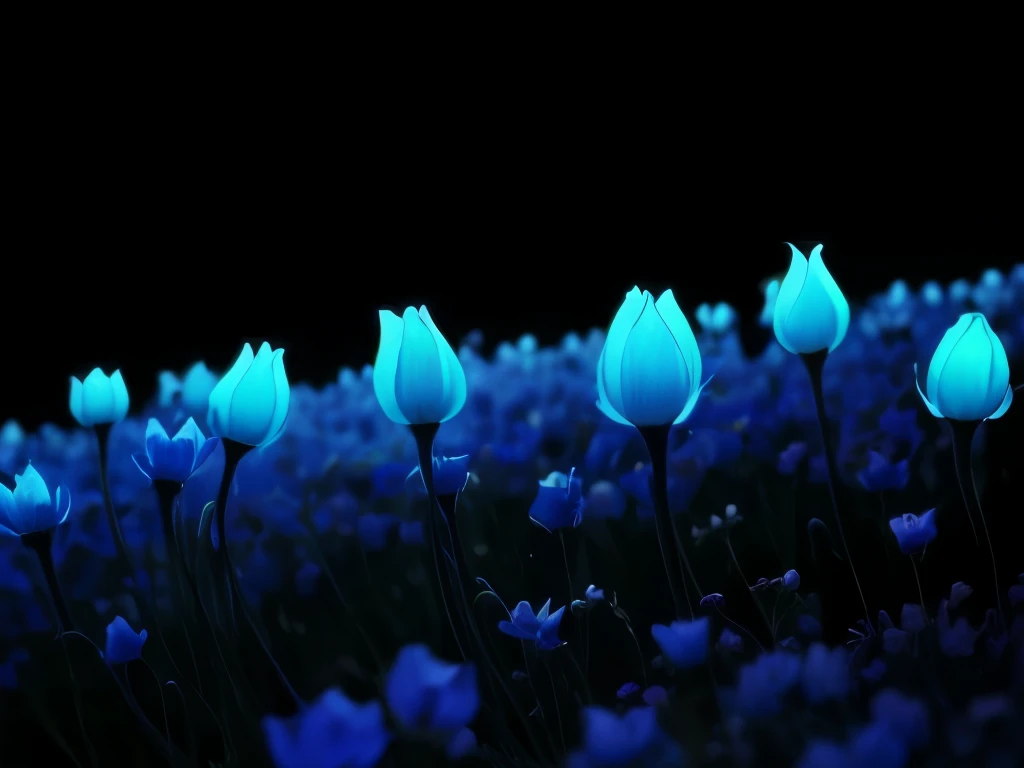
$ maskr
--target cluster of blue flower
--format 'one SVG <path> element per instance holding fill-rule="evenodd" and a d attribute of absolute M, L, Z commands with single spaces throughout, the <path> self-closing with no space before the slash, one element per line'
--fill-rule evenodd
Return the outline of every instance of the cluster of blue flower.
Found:
<path fill-rule="evenodd" d="M 978 283 L 928 284 L 915 293 L 901 281 L 854 313 L 823 263 L 820 245 L 807 257 L 793 246 L 789 272 L 766 286 L 761 322 L 775 337 L 756 358 L 743 355 L 729 305 L 698 307 L 696 335 L 672 294 L 630 290 L 606 333 L 569 334 L 557 348 L 543 349 L 529 335 L 484 359 L 473 336 L 455 352 L 425 308 L 380 313 L 381 338 L 376 363 L 319 391 L 287 380 L 282 351 L 248 346 L 222 378 L 198 363 L 181 377 L 163 372 L 157 401 L 129 418 L 129 395 L 119 372 L 71 380 L 70 411 L 83 429 L 65 432 L 48 425 L 30 436 L 10 421 L 0 431 L 0 672 L 0 686 L 16 697 L 32 684 L 32 657 L 50 641 L 52 608 L 60 646 L 91 645 L 116 684 L 144 742 L 171 764 L 362 766 L 427 759 L 594 766 L 706 764 L 907 765 L 914 755 L 953 754 L 970 762 L 987 749 L 1019 761 L 1024 747 L 1012 730 L 991 730 L 1024 712 L 1024 574 L 1006 593 L 970 456 L 980 425 L 1006 415 L 1013 401 L 1009 362 L 1024 357 L 1024 264 L 1005 275 L 989 269 Z M 898 628 L 860 578 L 865 556 L 852 532 L 865 526 L 845 491 L 881 501 L 910 487 L 929 502 L 877 520 L 912 567 L 919 599 L 903 606 Z M 995 598 L 979 629 L 962 609 L 973 588 L 958 581 L 930 612 L 919 575 L 925 551 L 964 518 L 992 563 L 981 587 Z M 749 560 L 733 549 L 751 523 L 740 486 L 754 486 L 769 508 L 763 468 L 784 486 L 827 488 L 826 505 L 777 528 L 764 518 Z M 604 617 L 625 632 L 619 681 L 601 690 L 590 667 L 592 631 Z M 532 586 L 517 545 L 530 530 L 557 545 L 567 586 Z M 166 701 L 162 723 L 144 708 L 127 669 L 140 663 L 181 696 L 187 725 L 173 725 Z M 850 643 L 836 646 L 834 595 L 846 579 L 857 604 Z M 820 596 L 797 573 L 796 528 L 808 532 Z M 75 696 L 79 735 L 56 740 L 72 761 L 96 753 Z M 320 620 L 328 590 L 346 618 L 314 643 L 307 624 Z M 620 595 L 652 594 L 651 607 L 626 615 Z M 955 473 L 960 495 L 939 499 L 942 472 Z M 750 560 L 777 568 L 775 576 L 746 580 Z M 307 641 L 319 649 L 316 662 L 286 657 Z M 560 600 L 506 606 L 499 593 Z M 915 395 L 918 353 L 932 353 Z M 954 456 L 921 449 L 945 440 Z M 791 723 L 780 744 L 770 723 Z M 334 661 L 357 657 L 343 674 Z M 90 640 L 106 627 L 104 648 Z"/>

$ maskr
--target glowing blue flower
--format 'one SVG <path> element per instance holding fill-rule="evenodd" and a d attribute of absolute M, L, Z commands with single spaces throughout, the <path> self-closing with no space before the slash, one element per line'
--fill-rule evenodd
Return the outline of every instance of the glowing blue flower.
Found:
<path fill-rule="evenodd" d="M 868 451 L 868 466 L 857 474 L 858 479 L 863 487 L 870 492 L 879 492 L 887 490 L 898 490 L 905 487 L 909 479 L 909 462 L 906 458 L 897 462 L 891 462 L 883 455 L 875 451 Z"/>
<path fill-rule="evenodd" d="M 327 690 L 314 702 L 291 718 L 268 716 L 263 719 L 263 728 L 269 752 L 276 768 L 373 768 L 386 752 L 391 739 L 385 725 L 384 709 L 378 700 L 360 704 L 352 701 L 336 687 Z"/>
<path fill-rule="evenodd" d="M 469 458 L 468 454 L 454 457 L 434 457 L 432 461 L 433 465 L 434 493 L 440 497 L 455 495 L 463 491 L 468 481 L 470 474 L 468 468 Z M 420 469 L 417 465 L 407 476 L 406 480 L 420 474 Z M 416 485 L 423 490 L 422 481 Z"/>
<path fill-rule="evenodd" d="M 181 381 L 181 399 L 183 407 L 190 413 L 204 413 L 208 410 L 210 396 L 219 381 L 217 375 L 210 371 L 204 362 L 200 361 L 196 363 L 187 370 Z"/>
<path fill-rule="evenodd" d="M 106 376 L 100 368 L 95 368 L 82 382 L 71 376 L 70 411 L 78 423 L 85 427 L 114 423 L 123 420 L 127 414 L 129 406 L 129 397 L 120 370 L 115 371 L 110 377 Z"/>
<path fill-rule="evenodd" d="M 775 651 L 761 654 L 752 662 L 743 667 L 740 671 L 736 689 L 735 704 L 740 713 L 750 717 L 765 717 L 774 715 L 781 710 L 783 698 L 799 680 L 802 668 L 801 660 L 798 655 L 784 651 Z"/>
<path fill-rule="evenodd" d="M 106 640 L 104 658 L 108 665 L 124 664 L 141 658 L 142 649 L 148 635 L 145 629 L 138 633 L 135 632 L 124 618 L 119 615 L 106 627 Z"/>
<path fill-rule="evenodd" d="M 802 674 L 802 686 L 806 699 L 813 704 L 820 704 L 828 700 L 843 700 L 849 691 L 849 672 L 846 651 L 841 647 L 830 649 L 822 643 L 813 643 L 808 650 L 804 662 Z"/>
<path fill-rule="evenodd" d="M 676 620 L 669 626 L 656 624 L 651 627 L 652 636 L 667 659 L 677 668 L 682 669 L 698 666 L 706 661 L 709 640 L 710 622 L 706 616 L 690 621 Z"/>
<path fill-rule="evenodd" d="M 529 519 L 535 524 L 549 532 L 563 528 L 578 527 L 583 519 L 584 502 L 582 498 L 582 482 L 578 477 L 574 477 L 574 468 L 568 476 L 559 472 L 553 472 L 544 480 L 539 482 L 537 495 L 529 511 Z"/>
<path fill-rule="evenodd" d="M 1000 418 L 1010 408 L 1013 391 L 1009 379 L 1009 365 L 1003 345 L 982 313 L 968 313 L 961 316 L 957 323 L 946 332 L 935 351 L 929 364 L 925 392 L 917 383 L 918 393 L 933 416 L 961 421 L 977 421 Z"/>
<path fill-rule="evenodd" d="M 569 768 L 615 768 L 622 766 L 642 765 L 653 768 L 683 765 L 683 756 L 678 746 L 668 738 L 658 725 L 657 710 L 653 707 L 639 707 L 631 709 L 621 716 L 612 711 L 596 706 L 588 706 L 582 710 L 583 736 L 581 748 L 570 756 L 568 763 Z"/>
<path fill-rule="evenodd" d="M 215 435 L 251 446 L 263 446 L 275 440 L 283 431 L 288 414 L 290 402 L 290 389 L 283 362 L 284 349 L 272 350 L 269 343 L 264 342 L 255 356 L 250 345 L 246 342 L 238 359 L 209 395 L 208 426 Z"/>
<path fill-rule="evenodd" d="M 51 529 L 65 521 L 69 515 L 71 500 L 70 493 L 65 486 L 57 486 L 55 503 L 51 501 L 51 496 L 45 481 L 30 463 L 21 475 L 15 475 L 15 487 L 13 494 L 5 485 L 0 485 L 0 534 L 22 535 Z"/>
<path fill-rule="evenodd" d="M 845 338 L 850 322 L 850 311 L 848 303 L 821 259 L 822 245 L 813 248 L 809 261 L 794 245 L 790 244 L 792 259 L 789 270 L 780 287 L 776 302 L 773 321 L 776 338 L 783 347 L 794 354 L 808 354 L 824 350 L 833 351 Z"/>
<path fill-rule="evenodd" d="M 381 340 L 373 370 L 373 386 L 377 399 L 388 418 L 399 424 L 428 424 L 445 422 L 457 415 L 466 402 L 467 390 L 465 374 L 461 364 L 448 342 L 435 325 L 426 307 L 421 305 L 418 314 L 414 307 L 408 307 L 401 318 L 388 310 L 380 310 Z"/>
<path fill-rule="evenodd" d="M 943 288 L 935 281 L 930 281 L 925 283 L 921 290 L 921 299 L 928 307 L 937 307 L 942 304 L 944 299 Z"/>
<path fill-rule="evenodd" d="M 924 513 L 919 517 L 913 514 L 905 514 L 901 517 L 892 519 L 889 522 L 902 552 L 907 555 L 920 553 L 937 535 L 937 530 L 935 522 L 935 508 Z"/>
<path fill-rule="evenodd" d="M 709 303 L 703 303 L 696 308 L 695 315 L 703 330 L 710 333 L 723 334 L 729 331 L 737 319 L 737 313 L 730 305 L 724 302 L 720 302 L 712 307 Z"/>
<path fill-rule="evenodd" d="M 763 308 L 759 317 L 759 324 L 763 327 L 773 326 L 775 309 L 780 288 L 780 283 L 776 278 L 767 283 L 764 289 L 765 303 Z"/>
<path fill-rule="evenodd" d="M 510 636 L 523 640 L 533 641 L 540 650 L 550 650 L 563 644 L 558 635 L 560 625 L 564 612 L 564 606 L 550 615 L 550 598 L 535 615 L 528 602 L 522 601 L 511 611 L 511 621 L 500 621 L 498 625 L 500 631 Z"/>
<path fill-rule="evenodd" d="M 627 294 L 610 327 L 597 367 L 598 407 L 610 418 L 620 423 L 643 427 L 684 422 L 696 405 L 701 389 L 702 362 L 696 340 L 688 322 L 676 302 L 670 289 L 655 302 L 651 293 L 635 288 Z"/>
<path fill-rule="evenodd" d="M 146 453 L 133 454 L 132 458 L 139 470 L 150 480 L 170 480 L 183 484 L 195 470 L 201 466 L 220 442 L 215 438 L 208 441 L 190 417 L 173 438 L 169 438 L 161 423 L 155 418 L 149 418 L 145 438 Z"/>
<path fill-rule="evenodd" d="M 388 706 L 393 716 L 404 728 L 443 738 L 445 743 L 474 720 L 480 705 L 475 665 L 468 663 L 458 664 L 437 660 L 426 645 L 416 644 L 403 647 L 394 662 L 385 684 L 385 693 Z"/>

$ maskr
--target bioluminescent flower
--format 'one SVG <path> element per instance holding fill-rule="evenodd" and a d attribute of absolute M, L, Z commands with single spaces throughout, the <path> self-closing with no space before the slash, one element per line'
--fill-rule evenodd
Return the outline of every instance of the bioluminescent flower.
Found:
<path fill-rule="evenodd" d="M 778 279 L 773 279 L 766 284 L 764 289 L 765 303 L 759 317 L 759 324 L 763 327 L 769 327 L 773 325 L 774 319 L 775 308 L 779 293 L 780 287 L 780 283 Z"/>
<path fill-rule="evenodd" d="M 801 582 L 800 575 L 796 570 L 790 569 L 782 576 L 782 584 L 784 588 L 790 591 L 794 591 L 798 590 Z"/>
<path fill-rule="evenodd" d="M 849 691 L 849 674 L 847 654 L 844 648 L 840 647 L 830 649 L 822 643 L 813 643 L 808 649 L 804 662 L 801 680 L 805 697 L 811 704 L 819 704 L 828 700 L 843 700 Z"/>
<path fill-rule="evenodd" d="M 822 244 L 813 248 L 809 261 L 793 244 L 788 244 L 792 252 L 791 266 L 780 287 L 774 310 L 773 323 L 776 338 L 785 349 L 794 354 L 809 354 L 825 350 L 832 352 L 845 338 L 850 322 L 850 311 L 848 303 L 821 259 Z"/>
<path fill-rule="evenodd" d="M 587 588 L 585 592 L 585 596 L 588 602 L 596 602 L 603 601 L 605 598 L 604 590 L 596 588 L 595 585 L 591 584 Z"/>
<path fill-rule="evenodd" d="M 927 704 L 919 699 L 910 697 L 895 689 L 884 689 L 876 694 L 871 703 L 871 714 L 874 721 L 886 724 L 892 728 L 910 748 L 915 749 L 927 746 L 930 740 L 930 718 Z"/>
<path fill-rule="evenodd" d="M 909 480 L 909 459 L 904 459 L 894 463 L 876 451 L 868 451 L 868 464 L 864 469 L 858 472 L 857 477 L 864 489 L 870 492 L 879 492 L 889 490 L 899 490 L 904 488 Z"/>
<path fill-rule="evenodd" d="M 434 492 L 439 497 L 457 495 L 463 491 L 470 477 L 470 473 L 468 469 L 469 454 L 455 457 L 432 457 L 433 469 Z M 420 475 L 420 469 L 417 465 L 409 474 L 406 479 Z M 424 488 L 421 480 L 417 487 Z"/>
<path fill-rule="evenodd" d="M 468 663 L 450 663 L 435 658 L 427 646 L 420 644 L 404 646 L 395 659 L 385 685 L 385 696 L 389 709 L 397 722 L 406 729 L 442 739 L 445 744 L 471 723 L 476 716 L 480 703 L 475 665 Z"/>
<path fill-rule="evenodd" d="M 422 305 L 417 313 L 415 307 L 408 307 L 401 318 L 389 310 L 379 310 L 381 335 L 379 348 L 373 369 L 373 387 L 378 401 L 388 418 L 399 424 L 433 424 L 446 422 L 460 412 L 466 401 L 467 393 L 466 378 L 461 363 L 448 342 L 435 325 L 426 307 Z"/>
<path fill-rule="evenodd" d="M 719 302 L 713 306 L 707 303 L 700 304 L 695 311 L 695 316 L 704 331 L 719 334 L 723 334 L 729 331 L 737 319 L 737 313 L 730 305 L 724 302 Z"/>
<path fill-rule="evenodd" d="M 744 645 L 742 637 L 728 627 L 724 627 L 720 635 L 716 646 L 725 651 L 737 653 L 742 652 Z"/>
<path fill-rule="evenodd" d="M 106 641 L 103 657 L 108 665 L 124 664 L 141 658 L 142 649 L 148 635 L 144 628 L 137 634 L 124 618 L 119 615 L 106 627 Z"/>
<path fill-rule="evenodd" d="M 678 669 L 684 669 L 694 667 L 704 663 L 706 659 L 709 642 L 710 620 L 706 617 L 701 617 L 691 621 L 678 620 L 669 625 L 654 624 L 651 629 L 652 635 L 665 657 Z"/>
<path fill-rule="evenodd" d="M 216 447 L 219 441 L 215 438 L 207 440 L 197 426 L 190 416 L 173 438 L 169 438 L 166 431 L 157 419 L 151 417 L 147 424 L 145 439 L 145 453 L 132 454 L 132 459 L 143 475 L 152 480 L 167 480 L 183 484 L 206 460 Z"/>
<path fill-rule="evenodd" d="M 560 472 L 552 472 L 546 479 L 539 482 L 537 495 L 529 510 L 529 520 L 549 532 L 564 528 L 576 528 L 583 520 L 584 502 L 582 496 L 582 483 L 579 477 L 574 477 L 574 467 L 568 476 Z"/>
<path fill-rule="evenodd" d="M 724 607 L 725 603 L 724 596 L 720 593 L 710 593 L 702 597 L 699 604 L 701 608 L 710 609 L 714 609 L 717 607 Z"/>
<path fill-rule="evenodd" d="M 627 700 L 639 694 L 642 690 L 640 686 L 634 682 L 625 682 L 618 690 L 616 695 L 618 699 Z"/>
<path fill-rule="evenodd" d="M 276 768 L 374 768 L 387 750 L 392 737 L 386 727 L 383 706 L 377 700 L 363 704 L 352 701 L 340 689 L 332 688 L 327 690 L 314 702 L 291 718 L 268 716 L 263 719 L 263 729 L 270 755 Z"/>
<path fill-rule="evenodd" d="M 750 717 L 768 717 L 776 714 L 781 710 L 783 697 L 794 687 L 800 678 L 802 670 L 801 658 L 797 655 L 783 650 L 760 654 L 753 662 L 744 666 L 740 671 L 736 689 L 735 704 L 741 714 Z"/>
<path fill-rule="evenodd" d="M 923 513 L 920 517 L 909 513 L 889 521 L 890 526 L 896 538 L 901 551 L 906 555 L 917 554 L 923 551 L 928 544 L 936 537 L 938 532 L 935 521 L 935 510 L 934 508 Z"/>
<path fill-rule="evenodd" d="M 897 654 L 909 652 L 912 647 L 913 636 L 923 630 L 928 624 L 928 618 L 921 605 L 914 603 L 909 603 L 904 605 L 901 613 L 899 629 L 895 626 L 885 610 L 879 611 L 878 628 L 882 636 L 883 648 L 888 654 Z"/>
<path fill-rule="evenodd" d="M 921 298 L 925 305 L 932 308 L 940 306 L 944 299 L 943 289 L 939 283 L 935 281 L 928 281 L 922 286 L 921 293 Z"/>
<path fill-rule="evenodd" d="M 70 511 L 71 500 L 70 493 L 65 486 L 58 486 L 55 493 L 56 499 L 52 500 L 46 482 L 33 466 L 29 463 L 21 475 L 15 475 L 15 488 L 13 492 L 0 483 L 0 534 L 11 535 L 21 535 L 50 530 L 66 521 Z"/>
<path fill-rule="evenodd" d="M 564 606 L 553 613 L 550 613 L 550 598 L 535 615 L 527 601 L 522 601 L 511 611 L 511 622 L 502 620 L 498 625 L 500 631 L 509 636 L 534 642 L 539 650 L 550 650 L 560 646 L 562 642 L 558 635 L 560 625 L 564 612 Z"/>
<path fill-rule="evenodd" d="M 94 368 L 82 382 L 71 376 L 70 407 L 71 413 L 78 423 L 84 427 L 115 423 L 124 419 L 129 409 L 129 397 L 120 370 L 116 370 L 110 377 L 106 376 L 100 368 Z"/>
<path fill-rule="evenodd" d="M 1002 343 L 982 313 L 968 313 L 961 316 L 957 323 L 946 332 L 932 356 L 928 369 L 925 391 L 917 381 L 917 390 L 929 411 L 934 417 L 969 422 L 1000 418 L 1010 407 L 1013 395 L 1008 359 Z M 917 378 L 916 363 L 914 369 Z"/>
<path fill-rule="evenodd" d="M 621 716 L 609 710 L 595 706 L 589 706 L 582 709 L 583 733 L 582 744 L 578 751 L 570 755 L 568 763 L 569 768 L 616 768 L 642 764 L 651 768 L 664 768 L 681 765 L 684 761 L 679 747 L 667 737 L 658 725 L 656 708 L 650 707 L 639 707 L 631 709 Z"/>
<path fill-rule="evenodd" d="M 689 416 L 697 402 L 701 389 L 702 362 L 696 340 L 691 328 L 676 302 L 671 290 L 665 291 L 656 302 L 650 293 L 636 287 L 627 294 L 610 327 L 597 367 L 598 408 L 614 421 L 639 427 L 679 424 Z"/>
<path fill-rule="evenodd" d="M 181 380 L 181 402 L 187 412 L 194 413 L 206 413 L 209 405 L 209 398 L 219 381 L 219 377 L 209 369 L 202 360 L 194 364 L 186 371 Z"/>
<path fill-rule="evenodd" d="M 249 446 L 262 446 L 274 441 L 284 429 L 290 405 L 290 389 L 283 361 L 284 349 L 272 350 L 269 342 L 264 342 L 255 356 L 249 343 L 245 343 L 242 352 L 232 367 L 209 394 L 208 426 L 215 435 Z"/>

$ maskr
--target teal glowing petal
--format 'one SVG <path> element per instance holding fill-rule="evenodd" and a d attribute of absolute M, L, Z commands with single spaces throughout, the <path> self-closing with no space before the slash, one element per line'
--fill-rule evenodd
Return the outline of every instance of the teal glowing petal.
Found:
<path fill-rule="evenodd" d="M 803 288 L 808 270 L 808 261 L 799 250 L 791 244 L 787 243 L 792 250 L 791 265 L 779 288 L 774 310 L 773 325 L 776 337 L 780 344 L 790 352 L 795 354 L 799 353 L 789 340 L 786 333 L 786 322 Z"/>
<path fill-rule="evenodd" d="M 257 446 L 267 438 L 276 405 L 276 392 L 274 384 L 273 355 L 270 344 L 264 341 L 249 368 L 245 372 L 235 388 L 230 402 L 228 420 L 228 433 L 224 436 L 247 445 Z"/>
<path fill-rule="evenodd" d="M 18 535 L 16 518 L 17 512 L 17 507 L 12 492 L 5 486 L 0 483 L 0 534 L 5 535 Z"/>
<path fill-rule="evenodd" d="M 399 408 L 412 424 L 439 423 L 447 412 L 444 402 L 444 373 L 438 348 L 430 331 L 422 320 L 414 307 L 408 307 L 403 314 L 404 330 L 395 378 L 395 393 Z"/>
<path fill-rule="evenodd" d="M 282 433 L 286 424 L 290 406 L 290 388 L 285 369 L 283 359 L 284 349 L 278 349 L 273 353 L 272 370 L 276 400 L 267 439 L 263 444 L 264 446 L 277 439 Z"/>
<path fill-rule="evenodd" d="M 224 437 L 229 427 L 230 408 L 235 390 L 255 358 L 250 343 L 245 343 L 241 352 L 232 367 L 217 384 L 210 393 L 207 423 L 214 435 Z"/>
<path fill-rule="evenodd" d="M 918 367 L 916 363 L 914 364 L 915 382 L 919 395 L 929 411 L 935 418 L 945 418 L 943 415 L 929 399 L 921 389 L 919 381 Z"/>
<path fill-rule="evenodd" d="M 118 422 L 125 418 L 129 409 L 129 396 L 120 370 L 118 369 L 110 376 L 110 382 L 113 399 L 113 421 Z"/>
<path fill-rule="evenodd" d="M 83 426 L 89 426 L 84 423 L 83 405 L 83 387 L 81 382 L 75 377 L 70 377 L 71 386 L 69 407 L 72 414 L 76 421 Z"/>
<path fill-rule="evenodd" d="M 994 400 L 989 395 L 989 379 L 992 366 L 993 351 L 982 322 L 976 316 L 950 352 L 941 370 L 933 397 L 939 410 L 951 419 L 972 421 L 984 419 L 997 409 L 1003 398 L 1005 383 Z"/>
<path fill-rule="evenodd" d="M 678 417 L 674 420 L 673 424 L 676 425 L 683 423 L 689 416 L 698 402 L 700 394 L 704 388 L 714 378 L 713 374 L 709 379 L 699 386 L 689 397 L 683 410 Z"/>
<path fill-rule="evenodd" d="M 441 365 L 444 376 L 444 385 L 445 401 L 448 405 L 448 410 L 446 414 L 441 420 L 443 422 L 451 419 L 461 411 L 467 399 L 467 386 L 465 374 L 462 365 L 453 349 L 431 318 L 427 307 L 421 305 L 419 313 L 420 318 L 431 333 L 441 357 Z"/>
<path fill-rule="evenodd" d="M 829 352 L 834 351 L 844 339 L 848 331 L 850 320 L 850 310 L 849 305 L 838 285 L 824 264 L 821 255 L 823 246 L 819 244 L 813 249 L 809 262 L 809 274 L 815 276 L 818 282 L 824 289 L 829 299 L 836 322 L 831 343 L 829 347 Z"/>
<path fill-rule="evenodd" d="M 621 361 L 621 397 L 623 405 L 622 415 L 636 426 L 671 424 L 684 408 L 690 393 L 690 378 L 684 356 L 648 292 L 643 310 L 627 338 Z"/>
<path fill-rule="evenodd" d="M 999 418 L 1006 413 L 1012 404 L 1013 396 L 1013 388 L 1007 384 L 1007 387 L 1004 398 L 1000 406 L 992 415 L 987 418 L 990 420 L 994 420 Z"/>
<path fill-rule="evenodd" d="M 115 400 L 110 378 L 106 376 L 100 368 L 94 368 L 83 382 L 83 413 L 87 421 L 92 425 L 113 420 L 115 405 Z"/>
<path fill-rule="evenodd" d="M 953 349 L 968 330 L 972 322 L 972 314 L 963 314 L 958 320 L 956 324 L 946 331 L 932 356 L 929 364 L 925 390 L 933 403 L 938 407 L 938 383 L 943 369 Z"/>
<path fill-rule="evenodd" d="M 702 363 L 699 349 L 696 338 L 688 321 L 676 302 L 673 292 L 670 288 L 660 296 L 655 305 L 677 344 L 685 362 L 690 379 L 689 384 L 690 391 L 697 388 L 702 376 Z"/>
<path fill-rule="evenodd" d="M 406 425 L 410 423 L 398 404 L 395 391 L 396 375 L 404 330 L 404 324 L 402 319 L 389 310 L 379 310 L 381 330 L 380 344 L 373 368 L 373 386 L 377 399 L 388 418 L 397 423 Z"/>
<path fill-rule="evenodd" d="M 822 245 L 815 246 L 809 262 L 796 247 L 787 243 L 793 252 L 790 269 L 782 283 L 775 303 L 773 326 L 779 343 L 790 352 L 797 354 L 807 354 L 824 350 L 832 351 L 842 342 L 848 330 L 850 319 L 850 312 L 848 303 L 821 259 Z"/>
<path fill-rule="evenodd" d="M 604 394 L 602 399 L 617 413 L 625 419 L 625 413 L 622 398 L 622 361 L 626 343 L 634 326 L 640 317 L 646 302 L 650 297 L 649 293 L 635 286 L 628 294 L 616 314 L 609 328 L 605 343 L 598 367 L 599 391 L 603 390 Z"/>

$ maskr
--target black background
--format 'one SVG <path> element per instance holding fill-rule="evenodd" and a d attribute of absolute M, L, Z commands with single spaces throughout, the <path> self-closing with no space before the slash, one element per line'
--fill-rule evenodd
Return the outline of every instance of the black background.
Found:
<path fill-rule="evenodd" d="M 245 340 L 284 346 L 289 379 L 323 384 L 334 379 L 340 367 L 372 363 L 378 340 L 377 308 L 425 303 L 452 343 L 477 327 L 483 331 L 488 346 L 530 332 L 543 343 L 555 342 L 567 331 L 607 325 L 627 290 L 636 283 L 655 292 L 671 287 L 691 320 L 698 302 L 727 300 L 743 314 L 745 343 L 755 352 L 764 338 L 755 321 L 762 305 L 761 282 L 789 267 L 787 241 L 823 241 L 825 261 L 848 297 L 854 302 L 902 277 L 916 287 L 927 279 L 977 278 L 984 267 L 1006 268 L 1023 259 L 1009 208 L 973 211 L 933 208 L 910 213 L 897 207 L 877 208 L 871 216 L 837 214 L 811 204 L 806 214 L 770 212 L 752 204 L 706 201 L 687 209 L 677 200 L 584 194 L 552 195 L 549 189 L 516 189 L 475 196 L 466 192 L 449 204 L 432 198 L 363 200 L 346 211 L 332 210 L 312 192 L 227 202 L 220 208 L 123 198 L 116 212 L 72 209 L 52 235 L 41 229 L 41 241 L 13 263 L 8 274 L 7 333 L 0 420 L 15 417 L 28 429 L 46 420 L 68 425 L 68 375 L 82 376 L 95 365 L 122 370 L 135 408 L 154 394 L 158 370 L 181 371 L 200 358 L 216 371 L 227 368 Z"/>

